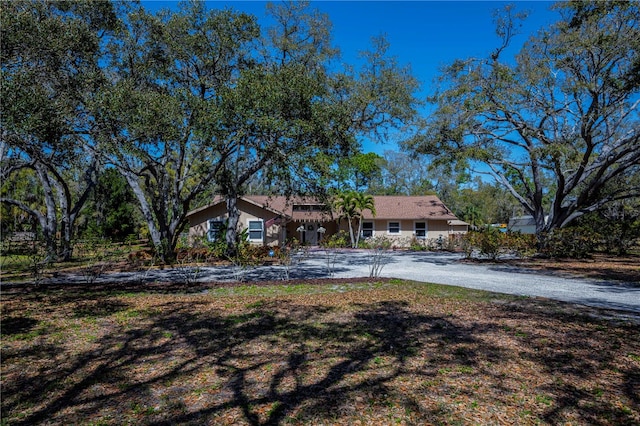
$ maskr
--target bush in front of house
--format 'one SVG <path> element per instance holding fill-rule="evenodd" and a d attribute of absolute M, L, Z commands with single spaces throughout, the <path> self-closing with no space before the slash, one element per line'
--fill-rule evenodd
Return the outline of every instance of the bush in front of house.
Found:
<path fill-rule="evenodd" d="M 549 257 L 562 258 L 585 258 L 594 252 L 602 240 L 602 236 L 592 229 L 588 227 L 580 226 L 574 226 L 574 227 L 555 229 L 543 237 L 542 244 L 541 253 Z"/>
<path fill-rule="evenodd" d="M 536 240 L 535 235 L 528 235 L 519 233 L 503 232 L 496 228 L 489 227 L 476 231 L 471 231 L 461 237 L 460 246 L 468 259 L 476 252 L 481 256 L 494 260 L 502 254 L 513 254 L 519 257 L 533 256 L 536 252 Z"/>
<path fill-rule="evenodd" d="M 324 238 L 320 245 L 326 248 L 351 248 L 351 242 L 350 237 L 348 232 L 341 230 L 340 231 L 328 237 Z"/>

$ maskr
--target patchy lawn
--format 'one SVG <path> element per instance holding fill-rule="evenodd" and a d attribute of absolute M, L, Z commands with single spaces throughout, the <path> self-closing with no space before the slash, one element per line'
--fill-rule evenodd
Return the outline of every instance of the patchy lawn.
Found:
<path fill-rule="evenodd" d="M 2 292 L 2 402 L 2 425 L 63 424 L 194 424 L 584 424 L 605 425 L 640 424 L 640 337 L 638 321 L 610 312 L 533 298 L 518 298 L 459 288 L 389 280 L 337 280 L 310 284 L 289 282 L 285 285 L 188 287 L 165 285 L 146 286 L 143 292 L 133 287 L 52 288 L 37 290 L 27 287 L 10 288 Z"/>

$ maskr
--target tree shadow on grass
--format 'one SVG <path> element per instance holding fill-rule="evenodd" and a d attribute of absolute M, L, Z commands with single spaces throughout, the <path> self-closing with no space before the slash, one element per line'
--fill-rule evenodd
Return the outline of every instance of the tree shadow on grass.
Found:
<path fill-rule="evenodd" d="M 584 317 L 568 318 L 560 312 L 544 312 L 523 302 L 502 307 L 490 321 L 462 322 L 453 315 L 435 315 L 416 312 L 409 302 L 391 301 L 352 303 L 341 307 L 310 304 L 288 303 L 275 299 L 261 299 L 223 314 L 207 308 L 207 299 L 189 299 L 168 302 L 146 311 L 123 310 L 118 306 L 99 312 L 113 322 L 111 331 L 95 341 L 91 347 L 69 356 L 61 346 L 54 355 L 50 351 L 40 355 L 60 359 L 59 365 L 2 385 L 4 395 L 10 395 L 2 404 L 4 413 L 15 413 L 29 405 L 34 408 L 13 424 L 24 425 L 50 422 L 71 424 L 79 421 L 114 420 L 119 423 L 156 424 L 203 424 L 230 421 L 232 412 L 237 422 L 254 425 L 272 425 L 292 421 L 300 423 L 326 423 L 342 415 L 357 416 L 358 410 L 369 409 L 409 414 L 420 423 L 438 423 L 452 414 L 443 407 L 426 407 L 415 393 L 398 394 L 396 381 L 409 377 L 414 381 L 434 382 L 442 375 L 472 371 L 480 377 L 491 377 L 493 396 L 509 404 L 513 387 L 487 365 L 509 363 L 515 358 L 525 358 L 550 374 L 583 376 L 598 373 L 594 368 L 613 362 L 612 355 L 602 351 L 593 365 L 576 358 L 564 358 L 560 340 L 549 340 L 544 329 L 513 329 L 514 339 L 527 339 L 520 354 L 490 343 L 485 337 L 500 332 L 512 333 L 499 324 L 504 320 L 526 322 L 538 317 L 545 324 L 554 314 L 560 320 L 583 324 Z M 576 402 L 576 390 L 567 387 L 553 390 L 559 395 L 546 414 L 547 421 L 561 421 L 560 412 Z M 565 335 L 565 345 L 587 351 L 589 338 L 583 331 Z M 615 407 L 603 402 L 596 410 L 617 419 L 629 419 Z M 36 351 L 17 348 L 10 354 L 12 358 L 40 356 Z M 626 375 L 626 392 L 637 392 L 637 374 Z M 581 410 L 582 420 L 593 420 L 588 407 Z M 137 312 L 136 316 L 126 317 L 121 312 Z M 93 302 L 83 306 L 90 310 Z"/>
<path fill-rule="evenodd" d="M 2 322 L 0 324 L 0 334 L 4 336 L 8 336 L 27 333 L 33 329 L 37 324 L 39 322 L 28 317 L 20 316 L 9 316 L 2 319 Z"/>
<path fill-rule="evenodd" d="M 278 424 L 295 411 L 299 419 L 329 418 L 344 407 L 353 395 L 360 392 L 381 393 L 388 382 L 402 373 L 406 359 L 421 349 L 420 334 L 430 333 L 452 341 L 474 339 L 450 324 L 444 328 L 436 325 L 444 319 L 413 314 L 401 303 L 384 303 L 358 307 L 357 312 L 345 318 L 331 308 L 319 306 L 281 306 L 276 302 L 266 302 L 237 315 L 194 314 L 185 304 L 173 304 L 163 307 L 162 312 L 126 326 L 98 340 L 96 349 L 81 353 L 54 369 L 6 385 L 4 392 L 14 395 L 2 404 L 5 412 L 14 412 L 25 401 L 39 408 L 14 424 L 25 425 L 51 421 L 72 423 L 99 413 L 109 415 L 116 403 L 135 414 L 146 413 L 145 418 L 127 419 L 148 424 L 197 424 L 214 420 L 221 411 L 237 408 L 243 415 L 242 421 L 251 424 Z M 200 370 L 215 374 L 220 382 L 218 393 L 199 409 L 171 406 L 168 419 L 156 414 L 154 406 L 167 406 L 167 400 L 180 401 L 196 390 L 189 381 L 190 377 L 199 375 Z M 267 380 L 255 381 L 266 367 L 273 369 Z M 141 373 L 147 365 L 152 365 L 153 372 Z M 272 406 L 266 415 L 257 408 Z M 383 357 L 386 368 L 375 365 Z M 339 317 L 334 321 L 325 318 L 335 314 Z"/>

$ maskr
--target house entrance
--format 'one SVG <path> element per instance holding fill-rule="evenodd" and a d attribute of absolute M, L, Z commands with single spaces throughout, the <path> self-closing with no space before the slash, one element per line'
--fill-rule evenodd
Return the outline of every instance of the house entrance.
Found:
<path fill-rule="evenodd" d="M 319 241 L 319 235 L 318 230 L 322 224 L 314 222 L 308 222 L 303 224 L 300 226 L 304 227 L 304 232 L 301 233 L 302 243 L 313 246 L 318 245 Z"/>
<path fill-rule="evenodd" d="M 309 245 L 317 245 L 318 243 L 317 232 L 318 223 L 307 223 L 306 226 L 305 238 L 308 240 L 304 242 L 308 244 Z"/>

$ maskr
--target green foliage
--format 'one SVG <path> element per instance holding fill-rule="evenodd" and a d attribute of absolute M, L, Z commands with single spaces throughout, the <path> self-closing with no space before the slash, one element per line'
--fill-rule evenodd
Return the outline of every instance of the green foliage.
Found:
<path fill-rule="evenodd" d="M 640 245 L 640 200 L 635 199 L 614 203 L 599 211 L 583 216 L 577 223 L 582 227 L 587 227 L 597 232 L 600 236 L 601 248 L 607 253 L 623 255 L 628 253 L 635 246 Z"/>
<path fill-rule="evenodd" d="M 377 161 L 380 169 L 379 178 L 371 181 L 368 186 L 368 193 L 378 195 L 416 195 L 435 194 L 435 187 L 433 182 L 438 180 L 439 174 L 433 173 L 428 169 L 429 161 L 423 156 L 415 158 L 404 153 L 387 150 L 384 152 L 384 156 Z"/>
<path fill-rule="evenodd" d="M 414 235 L 409 242 L 409 249 L 413 251 L 424 251 L 428 250 L 427 240 L 423 238 L 418 238 Z"/>
<path fill-rule="evenodd" d="M 374 237 L 366 239 L 362 243 L 362 248 L 373 250 L 388 250 L 392 248 L 393 244 L 393 240 L 384 235 L 375 235 Z"/>
<path fill-rule="evenodd" d="M 85 209 L 86 231 L 87 236 L 104 237 L 114 241 L 123 241 L 130 235 L 135 235 L 140 224 L 138 217 L 138 212 L 135 207 L 135 198 L 124 177 L 113 168 L 108 168 L 101 174 L 90 198 L 87 208 Z"/>
<path fill-rule="evenodd" d="M 39 188 L 31 193 L 14 192 L 2 195 L 1 202 L 17 207 L 39 224 L 49 259 L 70 260 L 72 255 L 72 240 L 75 222 L 95 181 L 98 155 L 94 149 L 87 149 L 83 144 L 96 148 L 94 113 L 90 99 L 106 81 L 100 65 L 102 38 L 113 33 L 117 23 L 113 3 L 106 1 L 96 1 L 89 5 L 83 2 L 54 2 L 38 0 L 1 3 L 0 25 L 2 45 L 0 56 L 2 67 L 0 90 L 3 106 L 1 117 L 3 135 L 1 160 L 2 180 L 20 179 L 24 170 L 32 170 Z"/>
<path fill-rule="evenodd" d="M 568 226 L 579 217 L 616 201 L 640 196 L 640 186 L 634 179 L 640 162 L 638 112 L 640 45 L 640 4 L 636 2 L 561 2 L 555 7 L 562 12 L 562 19 L 531 36 L 512 61 L 502 57 L 517 32 L 521 16 L 509 6 L 496 19 L 497 33 L 501 40 L 497 49 L 486 59 L 473 58 L 458 60 L 443 70 L 437 94 L 430 99 L 436 105 L 420 134 L 405 144 L 410 150 L 430 156 L 436 163 L 451 167 L 467 168 L 475 162 L 483 163 L 526 212 L 535 216 L 539 234 Z M 613 181 L 617 182 L 614 190 L 603 190 Z M 466 209 L 458 210 L 456 205 L 454 211 L 462 216 Z"/>
<path fill-rule="evenodd" d="M 362 228 L 363 214 L 365 210 L 369 210 L 375 218 L 376 213 L 374 200 L 373 196 L 354 191 L 344 191 L 338 194 L 334 202 L 334 206 L 340 215 L 340 219 L 345 219 L 349 228 L 349 233 L 353 249 L 358 247 Z M 354 221 L 357 221 L 357 227 L 354 231 Z"/>
<path fill-rule="evenodd" d="M 218 239 L 214 241 L 210 241 L 206 239 L 205 245 L 211 253 L 213 257 L 218 258 L 223 258 L 226 252 L 227 244 L 225 239 Z"/>
<path fill-rule="evenodd" d="M 534 235 L 525 235 L 518 233 L 503 233 L 499 229 L 492 227 L 485 227 L 477 231 L 470 231 L 461 238 L 460 245 L 467 258 L 471 257 L 476 251 L 482 256 L 495 260 L 499 255 L 507 253 L 523 257 L 530 256 L 536 253 L 536 249 L 537 241 Z"/>
<path fill-rule="evenodd" d="M 586 227 L 575 226 L 566 228 L 556 229 L 550 233 L 543 236 L 541 252 L 548 256 L 558 258 L 585 258 L 593 253 L 601 240 L 600 235 L 595 231 Z"/>
<path fill-rule="evenodd" d="M 328 248 L 344 248 L 351 247 L 349 233 L 343 230 L 341 230 L 336 233 L 328 237 L 324 238 L 322 242 L 321 241 L 321 246 Z"/>
<path fill-rule="evenodd" d="M 479 247 L 480 254 L 494 260 L 501 254 L 504 246 L 503 242 L 504 238 L 504 234 L 496 228 L 492 227 L 485 227 L 480 232 Z"/>
<path fill-rule="evenodd" d="M 374 38 L 371 50 L 363 53 L 362 68 L 336 66 L 338 49 L 331 44 L 331 25 L 327 16 L 311 9 L 306 2 L 290 2 L 268 6 L 272 26 L 262 32 L 254 16 L 229 10 L 211 9 L 202 1 L 182 2 L 177 10 L 150 13 L 137 3 L 37 1 L 2 2 L 2 71 L 3 139 L 10 142 L 10 161 L 1 165 L 18 179 L 22 169 L 30 169 L 37 178 L 38 199 L 33 203 L 25 199 L 29 191 L 15 191 L 22 199 L 6 199 L 2 193 L 4 207 L 19 208 L 37 220 L 51 255 L 70 257 L 71 234 L 78 216 L 87 220 L 78 227 L 90 235 L 123 239 L 130 233 L 140 233 L 133 221 L 131 193 L 135 198 L 149 238 L 162 262 L 171 262 L 189 211 L 214 190 L 231 200 L 241 196 L 252 179 L 268 182 L 274 190 L 286 195 L 310 193 L 321 196 L 340 159 L 359 152 L 361 138 L 384 140 L 390 133 L 410 125 L 416 114 L 418 81 L 389 54 L 389 44 L 382 38 Z M 85 216 L 79 215 L 101 165 L 112 167 L 125 178 L 119 180 L 108 171 Z M 375 172 L 375 158 L 365 153 L 354 165 L 356 186 Z M 229 203 L 230 233 L 235 233 L 239 212 Z M 228 242 L 232 247 L 238 239 L 229 234 Z M 130 193 L 121 185 L 126 180 Z"/>
<path fill-rule="evenodd" d="M 537 240 L 535 235 L 529 234 L 523 234 L 519 232 L 508 232 L 503 235 L 503 244 L 506 251 L 520 257 L 528 257 L 534 255 L 537 251 Z"/>
<path fill-rule="evenodd" d="M 371 152 L 367 153 L 359 153 L 342 158 L 338 162 L 338 167 L 336 172 L 338 183 L 338 187 L 342 189 L 351 188 L 356 191 L 366 191 L 372 181 L 379 180 L 381 175 L 381 165 L 384 158 L 374 153 Z"/>

